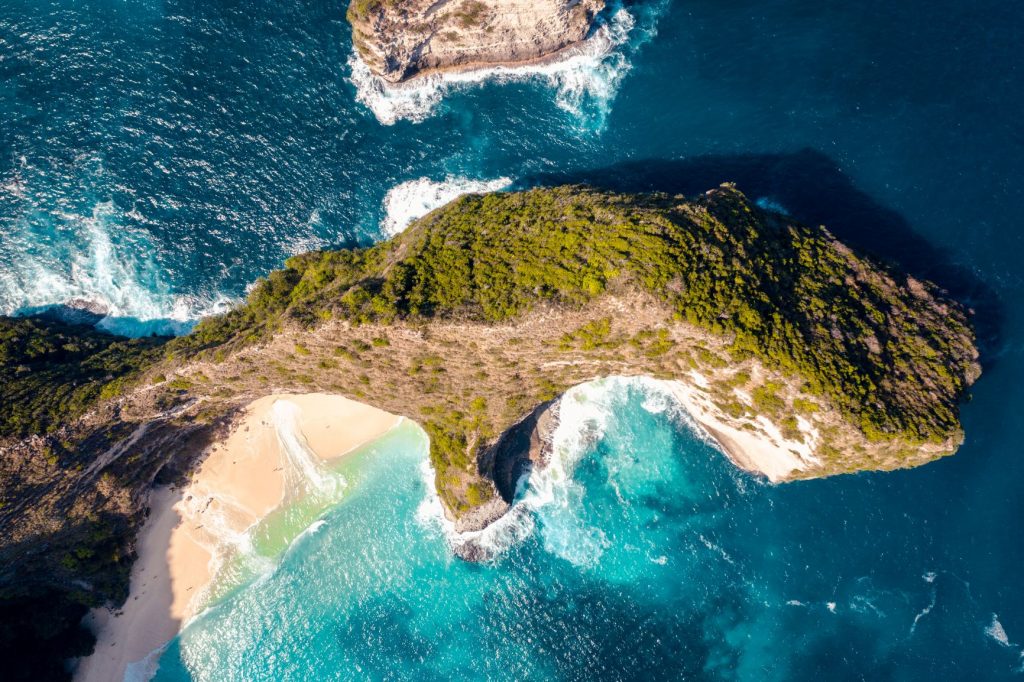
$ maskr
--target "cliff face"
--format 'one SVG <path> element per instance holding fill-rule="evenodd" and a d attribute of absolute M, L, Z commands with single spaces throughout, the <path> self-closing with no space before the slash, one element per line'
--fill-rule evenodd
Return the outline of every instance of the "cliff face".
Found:
<path fill-rule="evenodd" d="M 523 64 L 545 59 L 585 39 L 596 15 L 604 6 L 604 0 L 404 0 L 352 0 L 347 15 L 353 29 L 353 43 L 359 54 L 375 74 L 390 82 L 396 83 L 430 71 L 477 68 L 505 64 Z"/>
<path fill-rule="evenodd" d="M 94 397 L 100 404 L 76 423 L 61 396 L 82 380 L 67 340 L 7 344 L 13 354 L 52 346 L 52 391 L 40 391 L 33 371 L 13 371 L 5 392 L 38 398 L 19 425 L 41 423 L 73 432 L 18 451 L 39 454 L 7 459 L 0 522 L 10 540 L 25 539 L 38 528 L 60 529 L 68 508 L 55 490 L 81 501 L 104 479 L 109 501 L 119 488 L 114 466 L 154 440 L 144 429 L 153 419 L 191 424 L 218 421 L 238 406 L 269 393 L 319 391 L 340 394 L 416 420 L 429 434 L 437 490 L 450 516 L 461 528 L 479 527 L 501 511 L 516 469 L 494 450 L 504 432 L 575 384 L 607 375 L 644 375 L 677 381 L 677 397 L 741 465 L 778 480 L 917 465 L 954 451 L 962 438 L 957 402 L 979 373 L 967 312 L 932 285 L 899 275 L 853 253 L 825 231 L 810 229 L 756 208 L 729 185 L 692 200 L 662 195 L 619 195 L 572 187 L 465 197 L 427 216 L 393 239 L 369 249 L 313 253 L 295 257 L 255 288 L 245 306 L 200 324 L 191 335 L 170 342 L 158 353 L 144 343 L 117 349 L 121 364 L 98 363 L 112 373 L 72 404 Z M 27 503 L 18 481 L 54 499 L 54 504 Z M 125 499 L 138 499 L 137 477 L 127 477 Z M 99 343 L 88 357 L 105 358 L 111 351 Z M 74 442 L 94 443 L 92 460 Z M 135 371 L 136 382 L 113 374 Z"/>
<path fill-rule="evenodd" d="M 271 393 L 326 392 L 351 398 L 417 421 L 428 433 L 436 488 L 447 513 L 461 531 L 480 528 L 507 511 L 516 479 L 529 466 L 542 465 L 559 396 L 574 385 L 609 375 L 666 378 L 678 399 L 739 465 L 778 480 L 917 466 L 955 451 L 962 439 L 957 403 L 980 372 L 967 311 L 932 284 L 903 276 L 853 252 L 822 229 L 811 229 L 754 206 L 727 184 L 694 199 L 661 195 L 623 195 L 569 187 L 465 197 L 419 220 L 394 239 L 370 248 L 299 255 L 255 286 L 244 306 L 199 324 L 191 335 L 166 342 L 116 342 L 66 327 L 7 322 L 0 337 L 0 403 L 13 415 L 0 423 L 0 601 L 22 595 L 27 588 L 66 590 L 80 604 L 116 597 L 130 561 L 130 537 L 153 479 L 182 474 L 239 407 Z"/>

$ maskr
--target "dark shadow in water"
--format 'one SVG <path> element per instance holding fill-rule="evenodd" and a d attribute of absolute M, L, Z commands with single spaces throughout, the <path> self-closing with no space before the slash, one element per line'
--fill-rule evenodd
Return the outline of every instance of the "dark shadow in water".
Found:
<path fill-rule="evenodd" d="M 75 325 L 95 326 L 106 317 L 102 312 L 85 307 L 71 304 L 55 304 L 53 305 L 33 306 L 20 309 L 15 313 L 14 317 L 29 317 Z"/>
<path fill-rule="evenodd" d="M 323 247 L 323 250 L 330 250 L 359 249 L 371 247 L 377 242 L 374 234 L 360 234 L 355 236 L 349 236 L 339 235 L 339 241 L 333 242 L 327 246 Z"/>
<path fill-rule="evenodd" d="M 157 318 L 146 320 L 134 317 L 107 315 L 101 307 L 92 308 L 83 306 L 76 302 L 24 307 L 17 310 L 9 317 L 20 318 L 31 318 L 71 325 L 77 325 L 95 328 L 99 331 L 115 336 L 127 338 L 155 337 L 168 338 L 190 331 L 194 323 L 170 318 Z M 99 324 L 103 322 L 107 322 L 103 327 Z"/>
<path fill-rule="evenodd" d="M 753 201 L 764 198 L 781 206 L 799 222 L 809 225 L 824 225 L 839 239 L 861 252 L 868 254 L 918 278 L 931 280 L 945 289 L 955 298 L 976 311 L 973 319 L 984 366 L 990 369 L 1000 349 L 1003 309 L 993 289 L 967 268 L 955 262 L 951 254 L 929 243 L 898 213 L 879 204 L 855 186 L 828 156 L 815 150 L 807 149 L 795 153 L 777 154 L 713 155 L 680 160 L 653 159 L 623 162 L 609 167 L 573 172 L 538 174 L 518 182 L 521 187 L 573 183 L 587 184 L 602 189 L 625 192 L 646 192 L 655 191 L 692 196 L 731 181 Z"/>

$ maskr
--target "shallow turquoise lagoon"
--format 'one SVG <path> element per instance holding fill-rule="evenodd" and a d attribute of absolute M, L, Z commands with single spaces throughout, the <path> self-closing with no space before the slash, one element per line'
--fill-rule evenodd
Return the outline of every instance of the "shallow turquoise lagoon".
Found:
<path fill-rule="evenodd" d="M 455 558 L 435 499 L 426 483 L 426 435 L 409 421 L 346 460 L 337 473 L 347 482 L 343 500 L 311 524 L 272 565 L 191 623 L 160 659 L 156 680 L 485 679 L 724 679 L 761 680 L 875 678 L 922 679 L 951 673 L 995 678 L 1019 665 L 1017 651 L 992 639 L 1000 621 L 949 564 L 935 555 L 913 494 L 899 493 L 903 503 L 882 502 L 894 492 L 885 474 L 771 487 L 741 472 L 692 431 L 685 416 L 654 381 L 613 379 L 577 388 L 565 398 L 552 468 L 531 478 L 521 491 L 515 526 L 476 540 L 499 549 L 494 561 L 477 565 Z M 920 536 L 917 544 L 893 540 Z"/>
<path fill-rule="evenodd" d="M 306 509 L 270 528 L 257 548 L 269 557 L 320 519 L 276 560 L 260 554 L 238 571 L 243 586 L 189 628 L 161 659 L 161 679 L 591 679 L 984 680 L 1021 679 L 1024 636 L 1022 451 L 1024 395 L 1024 181 L 1024 76 L 1020 56 L 1024 2 L 942 0 L 685 0 L 627 2 L 606 17 L 610 51 L 563 71 L 427 91 L 410 100 L 373 99 L 350 64 L 351 45 L 341 2 L 320 0 L 8 0 L 0 4 L 0 314 L 70 303 L 102 310 L 104 327 L 132 334 L 186 330 L 197 316 L 223 307 L 289 255 L 314 248 L 372 243 L 419 211 L 465 189 L 581 180 L 614 189 L 696 193 L 730 180 L 752 197 L 943 285 L 976 309 L 985 373 L 963 411 L 967 440 L 958 455 L 912 471 L 852 476 L 773 487 L 736 471 L 639 384 L 595 389 L 604 436 L 577 444 L 566 481 L 540 480 L 524 493 L 524 513 L 502 539 L 521 537 L 489 564 L 470 565 L 453 558 L 423 483 L 423 438 L 411 423 L 347 465 L 342 501 L 328 511 Z"/>

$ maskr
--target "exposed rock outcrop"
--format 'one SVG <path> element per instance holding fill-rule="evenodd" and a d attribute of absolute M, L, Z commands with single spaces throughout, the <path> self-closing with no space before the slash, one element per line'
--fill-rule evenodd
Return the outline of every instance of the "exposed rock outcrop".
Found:
<path fill-rule="evenodd" d="M 558 401 L 547 401 L 540 405 L 522 420 L 505 431 L 493 445 L 481 451 L 478 457 L 478 471 L 493 482 L 498 494 L 482 505 L 455 519 L 454 526 L 456 531 L 461 532 L 480 530 L 507 513 L 513 503 L 519 482 L 534 467 L 544 467 L 549 463 L 552 434 L 558 423 Z"/>
<path fill-rule="evenodd" d="M 527 64 L 549 59 L 584 40 L 589 34 L 595 17 L 605 5 L 603 0 L 435 0 L 353 0 L 349 6 L 348 18 L 353 28 L 353 44 L 361 57 L 375 74 L 387 81 L 397 83 L 429 72 L 449 70 L 466 70 L 491 66 Z"/>
<path fill-rule="evenodd" d="M 729 184 L 695 197 L 617 194 L 572 186 L 462 198 L 418 220 L 398 236 L 369 249 L 316 252 L 293 257 L 254 288 L 245 304 L 202 322 L 185 338 L 126 341 L 51 321 L 5 320 L 0 330 L 0 603 L 92 604 L 123 594 L 131 558 L 131 536 L 142 520 L 145 495 L 155 478 L 178 478 L 238 408 L 271 393 L 332 392 L 417 421 L 428 434 L 435 489 L 447 518 L 468 540 L 457 550 L 465 559 L 486 559 L 491 548 L 515 531 L 526 504 L 512 507 L 516 484 L 531 467 L 546 464 L 558 397 L 577 384 L 608 376 L 644 376 L 664 380 L 686 410 L 740 466 L 778 481 L 917 466 L 954 452 L 963 440 L 958 405 L 980 372 L 969 311 L 933 284 L 913 279 L 852 251 L 823 229 L 802 226 L 783 215 L 762 210 Z"/>
<path fill-rule="evenodd" d="M 557 401 L 549 401 L 540 405 L 523 420 L 506 431 L 492 447 L 485 450 L 479 458 L 479 470 L 492 479 L 501 498 L 508 503 L 513 502 L 518 482 L 523 475 L 528 473 L 530 467 L 546 465 L 550 454 L 550 440 L 552 432 L 557 425 L 558 405 Z"/>

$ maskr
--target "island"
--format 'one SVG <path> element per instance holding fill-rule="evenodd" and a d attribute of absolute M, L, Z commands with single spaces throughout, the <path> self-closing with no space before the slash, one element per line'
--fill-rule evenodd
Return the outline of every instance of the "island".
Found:
<path fill-rule="evenodd" d="M 86 327 L 41 319 L 5 319 L 0 322 L 0 530 L 0 592 L 6 608 L 37 625 L 41 613 L 60 612 L 61 624 L 49 624 L 49 642 L 69 655 L 84 646 L 73 629 L 87 607 L 124 601 L 136 537 L 153 483 L 183 485 L 216 444 L 230 437 L 251 405 L 270 395 L 328 394 L 417 421 L 428 434 L 434 484 L 446 515 L 457 532 L 481 530 L 510 510 L 520 478 L 547 462 L 547 436 L 558 420 L 559 399 L 570 387 L 604 376 L 646 376 L 662 380 L 681 405 L 737 466 L 775 482 L 918 466 L 955 452 L 963 439 L 958 405 L 981 372 L 968 310 L 932 283 L 915 279 L 844 246 L 823 227 L 801 226 L 786 215 L 762 209 L 728 183 L 696 197 L 620 194 L 576 185 L 466 196 L 416 221 L 401 234 L 370 248 L 312 252 L 294 257 L 254 286 L 245 303 L 176 339 L 120 339 Z M 466 559 L 487 558 L 469 545 L 460 550 Z"/>
<path fill-rule="evenodd" d="M 353 45 L 357 53 L 375 75 L 392 84 L 430 73 L 457 70 L 461 71 L 498 66 L 519 66 L 554 59 L 587 39 L 597 14 L 604 8 L 604 0 L 448 0 L 411 0 L 403 2 L 392 0 L 352 0 L 346 15 L 352 27 Z"/>

